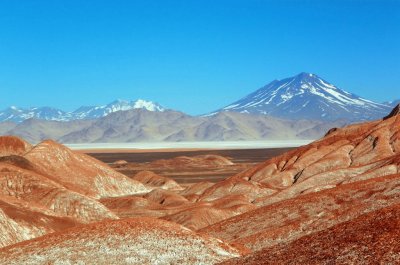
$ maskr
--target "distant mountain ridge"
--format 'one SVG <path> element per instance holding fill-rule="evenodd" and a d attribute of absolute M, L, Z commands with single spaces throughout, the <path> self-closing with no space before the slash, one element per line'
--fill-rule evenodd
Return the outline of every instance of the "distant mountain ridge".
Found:
<path fill-rule="evenodd" d="M 348 122 L 356 122 L 379 119 L 389 113 L 393 107 L 399 103 L 400 99 L 379 103 L 363 98 L 339 88 L 329 82 L 314 74 L 304 72 L 295 76 L 279 80 L 275 80 L 231 104 L 210 113 L 200 116 L 208 116 L 227 111 L 254 114 L 268 115 L 273 117 L 294 120 L 300 119 L 326 121 L 346 120 Z M 0 112 L 0 122 L 7 122 L 20 123 L 30 118 L 52 121 L 92 120 L 104 117 L 115 112 L 136 109 L 145 109 L 149 111 L 162 112 L 167 109 L 155 102 L 139 99 L 134 101 L 116 100 L 106 105 L 96 106 L 82 106 L 75 110 L 70 112 L 55 108 L 47 107 L 20 108 L 13 106 Z"/>
<path fill-rule="evenodd" d="M 52 121 L 36 119 L 31 118 L 13 126 L 6 122 L 0 123 L 0 133 L 4 135 L 14 135 L 22 137 L 33 143 L 37 143 L 45 139 L 54 139 L 64 143 L 88 143 L 95 142 L 100 143 L 111 142 L 155 142 L 168 141 L 172 142 L 187 141 L 226 141 L 253 140 L 314 139 L 324 135 L 331 127 L 341 127 L 347 123 L 343 121 L 328 122 L 304 120 L 285 120 L 265 115 L 255 115 L 233 112 L 222 112 L 209 117 L 198 117 L 190 116 L 181 112 L 169 110 L 162 111 L 149 111 L 145 109 L 130 109 L 132 110 L 114 112 L 104 117 L 92 120 Z"/>
<path fill-rule="evenodd" d="M 83 106 L 72 112 L 67 112 L 59 109 L 48 107 L 19 108 L 14 106 L 8 108 L 0 112 L 0 122 L 4 122 L 6 121 L 18 123 L 31 118 L 53 121 L 63 121 L 82 120 L 95 119 L 107 116 L 111 113 L 118 111 L 124 111 L 134 109 L 145 109 L 149 111 L 157 111 L 161 112 L 165 111 L 165 108 L 159 104 L 151 101 L 147 101 L 142 99 L 139 99 L 134 101 L 118 100 L 112 102 L 106 105 L 98 106 Z"/>
<path fill-rule="evenodd" d="M 214 112 L 215 113 L 223 111 L 232 111 L 244 113 L 264 114 L 287 119 L 302 119 L 331 121 L 339 119 L 346 119 L 352 122 L 359 121 L 379 119 L 391 110 L 392 105 L 379 103 L 368 100 L 343 90 L 314 74 L 308 73 L 301 73 L 293 77 L 287 78 L 280 80 L 276 80 L 250 94 L 227 106 Z"/>
<path fill-rule="evenodd" d="M 388 105 L 392 107 L 394 107 L 398 105 L 399 103 L 400 105 L 400 99 L 396 99 L 398 100 L 388 101 L 383 103 L 384 105 Z"/>

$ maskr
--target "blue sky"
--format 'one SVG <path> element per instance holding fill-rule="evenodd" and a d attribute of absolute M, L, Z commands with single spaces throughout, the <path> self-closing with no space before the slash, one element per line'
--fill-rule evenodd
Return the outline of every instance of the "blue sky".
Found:
<path fill-rule="evenodd" d="M 228 104 L 268 83 L 274 79 L 282 79 L 304 71 L 315 73 L 339 87 L 369 99 L 383 101 L 400 97 L 400 1 L 363 1 L 288 1 L 230 0 L 132 1 L 18 0 L 0 0 L 0 109 L 13 105 L 25 107 L 46 105 L 71 110 L 83 105 L 105 104 L 117 99 L 130 99 L 143 98 L 156 101 L 168 107 L 194 114 L 208 112 Z"/>

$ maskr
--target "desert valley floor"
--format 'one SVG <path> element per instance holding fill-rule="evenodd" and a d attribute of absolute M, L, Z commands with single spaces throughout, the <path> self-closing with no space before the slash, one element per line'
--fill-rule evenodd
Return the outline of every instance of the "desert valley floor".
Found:
<path fill-rule="evenodd" d="M 147 170 L 170 178 L 181 184 L 195 183 L 204 181 L 213 182 L 217 182 L 241 172 L 263 161 L 293 149 L 294 148 L 265 148 L 263 149 L 230 149 L 226 150 L 204 149 L 174 149 L 148 150 L 143 151 L 139 150 L 133 151 L 125 150 L 125 151 L 109 149 L 93 152 L 93 150 L 79 150 L 107 164 L 116 170 L 128 176 L 132 176 L 141 171 Z M 218 159 L 227 159 L 233 163 L 208 163 L 201 158 L 207 158 L 208 155 L 208 161 L 213 159 L 217 162 Z"/>
<path fill-rule="evenodd" d="M 46 140 L 34 145 L 14 136 L 0 136 L 0 264 L 250 264 L 400 264 L 400 104 L 391 113 L 382 119 L 329 130 L 323 138 L 297 148 L 232 150 L 153 150 L 149 152 L 77 151 L 51 140 Z"/>

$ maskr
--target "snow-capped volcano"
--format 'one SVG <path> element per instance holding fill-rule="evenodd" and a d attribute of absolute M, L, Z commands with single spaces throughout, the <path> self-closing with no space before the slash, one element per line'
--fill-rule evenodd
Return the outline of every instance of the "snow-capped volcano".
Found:
<path fill-rule="evenodd" d="M 117 100 L 109 104 L 101 106 L 83 106 L 72 112 L 67 112 L 59 109 L 47 107 L 21 108 L 13 106 L 6 109 L 0 112 L 0 122 L 5 121 L 10 121 L 18 123 L 31 118 L 59 121 L 67 121 L 85 119 L 93 119 L 106 116 L 111 113 L 118 111 L 123 111 L 133 109 L 145 109 L 149 111 L 158 111 L 162 112 L 166 109 L 155 102 L 138 99 L 139 100 L 131 101 Z"/>
<path fill-rule="evenodd" d="M 306 73 L 300 73 L 299 75 L 281 80 L 275 80 L 263 87 L 243 98 L 225 107 L 218 111 L 232 111 L 246 113 L 267 114 L 273 116 L 292 119 L 310 119 L 329 120 L 346 119 L 350 121 L 359 121 L 377 119 L 382 117 L 391 110 L 390 106 L 371 101 L 340 89 L 327 81 L 314 74 Z"/>

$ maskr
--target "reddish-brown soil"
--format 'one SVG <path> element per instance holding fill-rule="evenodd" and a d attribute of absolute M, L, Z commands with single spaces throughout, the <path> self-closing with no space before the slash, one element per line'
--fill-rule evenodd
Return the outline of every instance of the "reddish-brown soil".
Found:
<path fill-rule="evenodd" d="M 121 174 L 116 172 L 103 163 L 83 154 L 78 154 L 59 144 L 52 141 L 45 141 L 35 146 L 31 146 L 18 137 L 0 137 L 0 221 L 1 225 L 0 246 L 4 246 L 52 232 L 61 230 L 79 224 L 108 219 L 117 219 L 116 215 L 96 199 L 103 196 L 115 196 L 147 192 L 151 190 L 139 182 L 132 180 Z"/>
<path fill-rule="evenodd" d="M 0 137 L 0 156 L 18 155 L 22 155 L 29 151 L 32 147 L 30 144 L 20 138 L 12 136 L 4 136 Z"/>
<path fill-rule="evenodd" d="M 291 199 L 259 208 L 241 215 L 236 216 L 205 228 L 200 231 L 222 239 L 226 241 L 243 244 L 252 250 L 256 250 L 282 243 L 287 243 L 305 235 L 326 229 L 338 223 L 350 220 L 364 213 L 396 204 L 400 203 L 400 175 L 391 175 L 382 177 L 375 179 L 346 184 L 334 189 L 328 189 L 320 192 L 307 194 Z"/>
<path fill-rule="evenodd" d="M 239 259 L 234 259 L 221 263 L 226 265 L 241 264 L 257 265 L 266 264 L 365 264 L 399 264 L 400 260 L 400 203 L 396 205 L 368 213 L 346 222 L 334 226 L 326 230 L 303 237 L 288 244 L 281 244 L 271 248 L 264 249 Z"/>
<path fill-rule="evenodd" d="M 67 264 L 178 264 L 214 264 L 227 259 L 240 256 L 242 251 L 211 237 L 204 235 L 197 234 L 179 225 L 166 221 L 149 218 L 136 218 L 96 223 L 78 227 L 59 233 L 50 234 L 33 240 L 27 241 L 2 249 L 0 253 L 0 264 L 57 264 L 61 262 Z"/>

